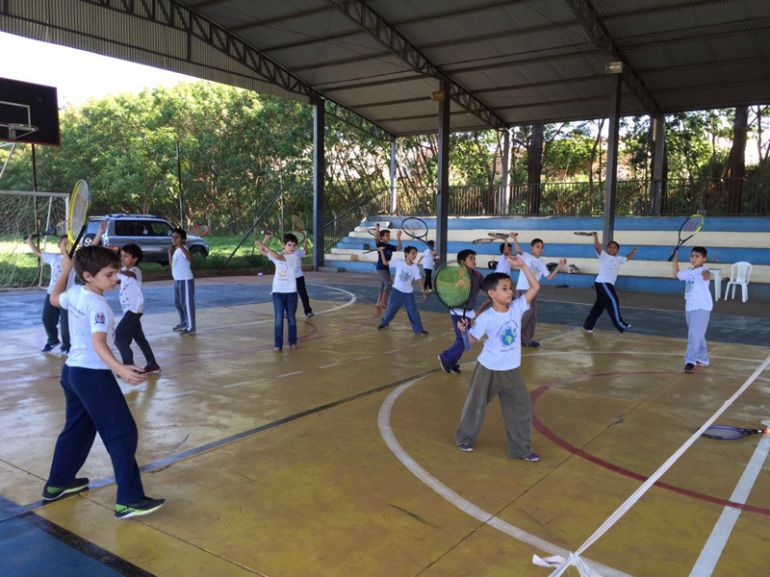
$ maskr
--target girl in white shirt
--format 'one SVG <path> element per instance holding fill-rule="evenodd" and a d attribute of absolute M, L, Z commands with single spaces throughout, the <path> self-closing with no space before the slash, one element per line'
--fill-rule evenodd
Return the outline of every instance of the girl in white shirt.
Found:
<path fill-rule="evenodd" d="M 685 372 L 690 373 L 694 371 L 696 366 L 708 366 L 709 360 L 706 338 L 706 333 L 713 304 L 712 296 L 709 290 L 709 282 L 711 275 L 705 265 L 707 258 L 707 248 L 697 246 L 691 250 L 690 259 L 691 268 L 684 271 L 679 271 L 678 253 L 674 251 L 672 260 L 674 277 L 686 283 L 685 294 L 686 308 L 686 320 L 688 328 L 688 342 L 685 357 Z"/>

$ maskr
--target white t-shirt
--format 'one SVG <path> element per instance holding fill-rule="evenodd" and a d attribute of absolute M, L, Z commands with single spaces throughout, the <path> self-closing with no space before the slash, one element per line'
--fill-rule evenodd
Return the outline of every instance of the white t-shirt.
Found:
<path fill-rule="evenodd" d="M 677 278 L 686 282 L 685 293 L 686 311 L 702 310 L 709 311 L 713 310 L 713 300 L 709 288 L 709 281 L 703 278 L 704 266 L 692 269 L 685 270 L 677 273 Z"/>
<path fill-rule="evenodd" d="M 546 263 L 541 259 L 527 252 L 523 252 L 520 256 L 521 258 L 534 275 L 535 279 L 539 281 L 544 276 L 548 276 L 549 272 Z M 523 272 L 519 272 L 516 290 L 524 291 L 528 290 L 530 286 L 525 274 Z"/>
<path fill-rule="evenodd" d="M 506 274 L 510 274 L 511 270 L 511 266 L 507 259 L 507 257 L 501 254 L 496 267 L 495 272 Z"/>
<path fill-rule="evenodd" d="M 102 332 L 107 334 L 107 344 L 111 347 L 114 341 L 114 314 L 105 297 L 90 291 L 80 284 L 69 289 L 60 296 L 60 307 L 68 311 L 68 320 L 71 343 L 70 351 L 66 362 L 66 366 L 94 369 L 109 369 L 108 365 L 104 363 L 94 349 L 92 341 L 92 333 Z"/>
<path fill-rule="evenodd" d="M 302 268 L 302 259 L 306 254 L 304 250 L 298 247 L 293 254 L 297 256 L 297 262 L 295 274 L 296 279 L 304 276 L 304 272 Z"/>
<path fill-rule="evenodd" d="M 280 260 L 273 257 L 272 254 L 268 254 L 269 260 L 273 262 L 275 266 L 275 272 L 272 285 L 272 293 L 292 293 L 297 292 L 296 275 L 297 262 L 300 260 L 296 252 L 295 253 L 283 255 L 285 260 Z"/>
<path fill-rule="evenodd" d="M 172 258 L 171 269 L 172 267 L 172 276 L 175 281 L 187 280 L 191 280 L 194 278 L 191 266 L 191 261 L 188 261 L 183 250 L 179 248 L 175 248 Z"/>
<path fill-rule="evenodd" d="M 504 371 L 514 369 L 521 365 L 521 317 L 530 308 L 523 296 L 514 300 L 507 311 L 502 313 L 489 308 L 477 317 L 474 325 L 470 330 L 470 334 L 478 340 L 486 335 L 487 339 L 484 343 L 482 351 L 477 360 L 481 365 L 490 370 L 497 371 Z"/>
<path fill-rule="evenodd" d="M 622 256 L 611 256 L 603 250 L 599 255 L 600 263 L 599 273 L 594 281 L 598 283 L 605 283 L 614 285 L 617 278 L 620 266 L 626 263 L 628 259 Z"/>
<path fill-rule="evenodd" d="M 129 269 L 123 269 L 117 274 L 120 281 L 119 301 L 124 314 L 129 311 L 138 314 L 143 313 L 143 309 L 144 299 L 142 289 L 142 272 L 138 267 L 134 266 Z M 135 274 L 137 278 L 134 278 L 121 273 L 126 270 Z"/>
<path fill-rule="evenodd" d="M 432 270 L 434 267 L 434 258 L 433 249 L 427 248 L 422 254 L 423 258 L 422 263 L 424 270 Z"/>
<path fill-rule="evenodd" d="M 41 257 L 42 261 L 51 267 L 51 275 L 48 287 L 47 288 L 47 294 L 51 294 L 56 283 L 61 273 L 62 254 L 53 253 L 43 253 Z M 71 288 L 75 283 L 76 274 L 73 266 L 69 274 L 66 286 L 67 289 Z"/>
<path fill-rule="evenodd" d="M 413 282 L 418 281 L 422 278 L 419 268 L 416 264 L 407 265 L 405 261 L 393 259 L 390 264 L 395 271 L 393 283 L 393 288 L 398 290 L 403 293 L 413 293 Z"/>

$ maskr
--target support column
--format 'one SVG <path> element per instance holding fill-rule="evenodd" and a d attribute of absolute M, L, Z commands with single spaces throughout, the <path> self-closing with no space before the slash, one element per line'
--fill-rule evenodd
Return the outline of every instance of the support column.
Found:
<path fill-rule="evenodd" d="M 449 181 L 449 152 L 450 118 L 450 87 L 449 82 L 442 80 L 440 84 L 438 138 L 438 193 L 436 201 L 436 249 L 442 264 L 447 263 L 448 225 Z"/>
<path fill-rule="evenodd" d="M 653 151 L 652 173 L 653 173 L 650 192 L 651 200 L 651 215 L 660 216 L 662 211 L 663 186 L 665 157 L 665 119 L 663 115 L 658 115 L 651 118 L 652 125 Z"/>
<path fill-rule="evenodd" d="M 318 271 L 324 264 L 325 243 L 324 239 L 325 231 L 325 193 L 324 189 L 325 177 L 325 146 L 324 142 L 325 120 L 325 99 L 319 99 L 313 103 L 313 229 L 313 270 Z"/>
<path fill-rule="evenodd" d="M 617 174 L 619 135 L 619 126 L 622 84 L 621 74 L 614 74 L 611 79 L 609 122 L 606 175 L 602 242 L 604 246 L 613 239 L 616 207 Z"/>
<path fill-rule="evenodd" d="M 510 128 L 505 128 L 503 135 L 503 146 L 502 169 L 502 189 L 500 193 L 499 203 L 496 209 L 497 214 L 508 215 L 508 205 L 510 197 L 510 149 L 511 141 Z"/>
<path fill-rule="evenodd" d="M 398 200 L 396 186 L 397 162 L 397 142 L 396 137 L 392 137 L 391 142 L 390 165 L 390 214 L 396 214 L 398 206 Z"/>

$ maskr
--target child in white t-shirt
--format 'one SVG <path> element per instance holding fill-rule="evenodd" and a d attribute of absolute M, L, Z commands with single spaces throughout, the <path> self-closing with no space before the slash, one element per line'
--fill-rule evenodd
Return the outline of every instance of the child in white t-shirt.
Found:
<path fill-rule="evenodd" d="M 540 286 L 535 277 L 520 257 L 508 256 L 509 264 L 520 267 L 523 274 L 527 276 L 530 287 L 523 296 L 514 300 L 514 291 L 511 278 L 505 273 L 492 273 L 485 278 L 484 287 L 493 305 L 476 317 L 469 334 L 472 341 L 486 337 L 483 349 L 477 360 L 477 365 L 472 376 L 460 423 L 455 434 L 456 445 L 461 451 L 471 452 L 482 425 L 487 405 L 494 396 L 499 396 L 506 430 L 508 456 L 532 462 L 541 460 L 531 447 L 531 403 L 527 389 L 518 371 L 521 361 L 521 319 L 539 290 Z M 467 330 L 467 320 L 460 325 L 461 330 Z"/>
<path fill-rule="evenodd" d="M 510 274 L 511 270 L 511 266 L 508 257 L 512 255 L 513 248 L 511 244 L 507 242 L 503 242 L 499 248 L 501 256 L 495 268 L 495 272 L 506 274 Z"/>
<path fill-rule="evenodd" d="M 146 363 L 143 372 L 147 374 L 160 372 L 160 368 L 157 363 L 149 343 L 144 335 L 141 323 L 141 318 L 144 311 L 144 298 L 142 288 L 142 272 L 138 265 L 142 258 L 142 249 L 134 243 L 122 246 L 120 255 L 122 267 L 118 275 L 120 286 L 119 299 L 123 313 L 122 317 L 116 329 L 115 342 L 125 365 L 134 365 L 133 353 L 131 349 L 131 343 L 134 339 L 145 357 Z"/>
<path fill-rule="evenodd" d="M 274 306 L 275 319 L 274 324 L 274 352 L 281 352 L 283 347 L 284 316 L 288 324 L 288 338 L 290 349 L 295 350 L 297 346 L 297 335 L 296 312 L 298 302 L 296 269 L 299 261 L 296 251 L 298 239 L 295 235 L 288 233 L 283 236 L 283 254 L 276 253 L 266 245 L 264 240 L 257 241 L 257 245 L 275 266 L 275 272 L 272 285 L 272 298 Z M 269 235 L 264 238 L 269 239 Z"/>
<path fill-rule="evenodd" d="M 713 301 L 709 287 L 711 272 L 706 268 L 707 252 L 705 247 L 696 246 L 692 248 L 690 256 L 691 268 L 684 271 L 679 270 L 678 252 L 674 250 L 672 262 L 674 278 L 686 282 L 685 295 L 686 309 L 686 320 L 688 328 L 688 340 L 684 371 L 690 373 L 694 371 L 696 366 L 709 366 L 709 357 L 707 348 L 706 335 L 711 312 L 713 308 Z"/>
<path fill-rule="evenodd" d="M 421 254 L 417 263 L 419 266 L 421 263 L 424 271 L 425 287 L 426 294 L 433 291 L 432 281 L 432 276 L 436 258 L 436 253 L 434 249 L 435 245 L 435 241 L 431 240 L 426 243 L 427 246 L 425 251 Z"/>
<path fill-rule="evenodd" d="M 303 247 L 296 250 L 295 253 L 297 257 L 296 278 L 297 291 L 299 298 L 302 303 L 304 312 L 306 319 L 311 319 L 314 315 L 310 302 L 305 280 L 304 273 L 302 266 L 302 260 L 308 252 L 309 246 L 309 238 L 305 236 Z"/>
<path fill-rule="evenodd" d="M 171 235 L 172 245 L 168 250 L 168 261 L 171 265 L 172 277 L 174 281 L 174 289 L 175 305 L 181 321 L 172 329 L 182 335 L 194 335 L 196 330 L 195 288 L 194 277 L 191 266 L 192 260 L 192 254 L 185 245 L 187 234 L 183 228 L 174 228 Z"/>
<path fill-rule="evenodd" d="M 625 257 L 617 255 L 621 246 L 616 242 L 611 240 L 604 251 L 598 239 L 598 235 L 595 231 L 592 236 L 595 250 L 600 261 L 599 273 L 595 279 L 594 286 L 596 293 L 596 300 L 583 325 L 585 332 L 593 333 L 595 325 L 602 312 L 606 309 L 614 326 L 621 334 L 632 327 L 624 321 L 621 314 L 619 300 L 614 287 L 620 267 L 635 256 L 638 248 L 633 248 Z"/>
<path fill-rule="evenodd" d="M 62 273 L 51 294 L 51 304 L 69 310 L 72 344 L 70 354 L 62 370 L 61 381 L 66 403 L 65 424 L 57 440 L 49 476 L 43 491 L 43 501 L 54 501 L 88 488 L 89 479 L 75 477 L 87 458 L 97 432 L 103 442 L 112 460 L 117 488 L 115 518 L 122 519 L 151 513 L 163 505 L 164 499 L 153 499 L 145 496 L 135 455 L 138 441 L 137 428 L 114 373 L 130 384 L 138 384 L 146 378 L 140 368 L 119 363 L 111 351 L 114 327 L 114 314 L 103 293 L 116 287 L 120 258 L 112 251 L 99 245 L 80 248 L 75 255 L 77 275 L 84 285 L 76 285 L 65 292 L 66 278 L 73 264 L 65 253 L 62 260 Z"/>
<path fill-rule="evenodd" d="M 54 306 L 50 303 L 50 296 L 61 272 L 62 255 L 67 254 L 68 250 L 68 240 L 66 235 L 59 238 L 58 245 L 59 254 L 42 252 L 39 247 L 34 244 L 32 234 L 27 239 L 28 245 L 35 255 L 50 267 L 51 271 L 49 284 L 47 288 L 45 300 L 43 304 L 42 321 L 47 337 L 47 342 L 41 351 L 47 353 L 53 353 L 56 346 L 60 344 L 57 328 L 57 324 L 60 324 L 62 338 L 60 354 L 65 355 L 69 353 L 70 347 L 70 338 L 67 311 Z M 69 276 L 67 285 L 69 289 L 74 283 L 74 270 Z"/>
<path fill-rule="evenodd" d="M 415 262 L 417 255 L 417 249 L 413 246 L 406 246 L 404 250 L 404 260 L 391 260 L 387 262 L 395 271 L 392 287 L 385 312 L 377 328 L 382 329 L 387 327 L 402 306 L 406 307 L 407 313 L 413 332 L 419 335 L 425 335 L 429 334 L 424 328 L 415 302 L 413 284 L 419 281 L 422 294 L 425 295 L 425 286 L 418 266 Z"/>
<path fill-rule="evenodd" d="M 522 250 L 517 239 L 519 233 L 511 232 L 516 252 L 531 271 L 538 282 L 543 276 L 550 282 L 567 263 L 565 258 L 560 259 L 553 271 L 549 271 L 545 262 L 541 257 L 544 247 L 544 242 L 537 237 L 530 242 L 531 253 Z M 522 346 L 536 348 L 540 345 L 538 341 L 534 340 L 535 329 L 537 320 L 537 301 L 535 297 L 530 303 L 530 308 L 522 318 Z M 516 286 L 516 298 L 520 297 L 530 288 L 525 274 L 519 274 Z"/>

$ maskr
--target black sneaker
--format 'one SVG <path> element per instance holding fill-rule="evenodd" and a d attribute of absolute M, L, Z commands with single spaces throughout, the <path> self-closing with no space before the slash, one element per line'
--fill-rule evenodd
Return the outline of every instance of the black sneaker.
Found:
<path fill-rule="evenodd" d="M 195 335 L 197 331 L 193 330 L 183 329 L 179 331 L 178 331 L 180 335 L 184 336 Z"/>
<path fill-rule="evenodd" d="M 62 346 L 60 349 L 58 354 L 61 356 L 68 356 L 70 351 L 70 347 L 66 347 Z"/>
<path fill-rule="evenodd" d="M 448 374 L 451 372 L 451 367 L 450 367 L 446 364 L 445 363 L 441 357 L 439 353 L 438 358 L 442 371 Z"/>
<path fill-rule="evenodd" d="M 68 495 L 77 493 L 88 488 L 89 482 L 89 478 L 75 478 L 72 482 L 65 486 L 61 487 L 53 486 L 46 484 L 42 493 L 43 501 L 50 502 L 58 500 Z"/>
<path fill-rule="evenodd" d="M 315 316 L 313 312 L 312 311 L 305 314 L 306 319 L 309 319 Z"/>
<path fill-rule="evenodd" d="M 684 372 L 687 373 L 693 373 L 695 369 L 695 365 L 692 363 L 687 363 L 686 365 L 685 363 Z"/>
<path fill-rule="evenodd" d="M 536 462 L 540 461 L 541 457 L 536 453 L 532 452 L 528 454 L 521 457 L 519 458 L 521 459 L 530 462 Z"/>
<path fill-rule="evenodd" d="M 48 342 L 41 350 L 41 352 L 47 353 L 51 353 L 54 349 L 55 347 L 59 345 L 59 341 L 56 342 L 52 344 Z"/>
<path fill-rule="evenodd" d="M 457 444 L 457 448 L 461 451 L 466 452 L 473 452 L 474 450 L 472 443 L 466 442 L 465 443 L 461 443 Z"/>
<path fill-rule="evenodd" d="M 171 329 L 176 332 L 181 332 L 181 331 L 186 329 L 186 324 L 178 324 Z"/>
<path fill-rule="evenodd" d="M 165 502 L 165 499 L 154 499 L 146 497 L 137 502 L 127 505 L 115 504 L 115 519 L 123 519 L 150 514 L 162 507 Z"/>
<path fill-rule="evenodd" d="M 453 374 L 457 375 L 461 374 L 461 370 L 459 366 L 460 365 L 454 365 L 454 366 L 450 368 L 450 372 Z"/>
<path fill-rule="evenodd" d="M 156 363 L 153 363 L 146 365 L 143 370 L 143 373 L 148 374 L 160 373 L 160 368 L 158 364 Z"/>
<path fill-rule="evenodd" d="M 522 346 L 534 348 L 538 348 L 540 345 L 541 344 L 537 341 L 533 340 L 528 343 L 526 343 Z"/>
<path fill-rule="evenodd" d="M 423 329 L 424 330 L 419 331 L 416 333 L 414 334 L 421 335 L 427 336 L 429 334 L 428 331 Z"/>
<path fill-rule="evenodd" d="M 381 330 L 387 328 L 387 325 L 383 324 L 379 324 L 377 327 L 378 330 Z"/>

